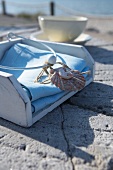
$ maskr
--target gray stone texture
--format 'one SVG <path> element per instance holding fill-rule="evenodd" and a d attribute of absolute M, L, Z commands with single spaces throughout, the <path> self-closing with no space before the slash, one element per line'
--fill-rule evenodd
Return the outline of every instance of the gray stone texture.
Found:
<path fill-rule="evenodd" d="M 95 80 L 91 84 L 75 95 L 62 104 L 44 117 L 39 121 L 29 128 L 24 128 L 2 119 L 0 119 L 0 170 L 69 170 L 113 170 L 113 42 L 112 38 L 113 38 L 112 32 L 113 28 L 113 19 L 108 19 L 90 18 L 85 32 L 92 36 L 92 40 L 86 43 L 85 46 L 95 60 Z M 107 23 L 109 25 L 106 27 Z"/>

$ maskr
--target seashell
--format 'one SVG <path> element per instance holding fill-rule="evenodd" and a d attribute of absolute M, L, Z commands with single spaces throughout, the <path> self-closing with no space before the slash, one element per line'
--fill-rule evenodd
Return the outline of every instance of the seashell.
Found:
<path fill-rule="evenodd" d="M 65 71 L 64 68 L 60 67 L 62 68 L 59 68 L 59 73 L 60 77 L 65 78 L 63 79 L 68 79 L 74 76 L 73 75 L 70 71 Z"/>
<path fill-rule="evenodd" d="M 52 56 L 49 56 L 46 62 L 47 63 L 52 64 L 52 65 L 56 64 L 56 57 L 54 55 L 50 55 Z"/>
<path fill-rule="evenodd" d="M 61 68 L 53 69 L 52 68 L 52 72 L 50 69 L 50 79 L 53 84 L 62 90 L 71 91 L 78 91 L 82 89 L 83 87 L 84 89 L 85 83 L 85 79 L 81 72 L 77 71 L 78 70 L 74 70 L 66 71 L 62 66 Z"/>

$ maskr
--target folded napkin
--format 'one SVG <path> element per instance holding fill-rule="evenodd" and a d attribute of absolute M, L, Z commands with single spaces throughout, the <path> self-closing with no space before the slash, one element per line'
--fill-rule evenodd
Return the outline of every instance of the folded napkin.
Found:
<path fill-rule="evenodd" d="M 6 70 L 0 69 L 1 70 L 5 71 L 14 75 L 20 83 L 28 95 L 31 101 L 33 108 L 32 107 L 32 112 L 35 112 L 45 107 L 46 107 L 56 101 L 60 98 L 65 94 L 68 92 L 66 92 L 61 90 L 51 83 L 47 84 L 34 83 L 35 78 L 38 76 L 42 69 L 24 70 Z M 31 67 L 42 66 L 50 55 L 52 54 L 52 52 L 36 48 L 25 44 L 17 43 L 18 44 L 14 44 L 11 48 L 7 50 L 3 57 L 3 58 L 0 63 L 1 65 L 13 67 Z M 56 53 L 57 57 L 57 62 L 62 62 L 66 64 L 72 69 L 78 70 L 81 71 L 85 71 L 89 70 L 84 59 L 78 58 L 75 56 L 73 56 L 65 54 L 60 53 Z M 60 65 L 55 65 L 55 67 L 62 66 Z M 43 75 L 46 76 L 46 75 L 47 74 Z"/>

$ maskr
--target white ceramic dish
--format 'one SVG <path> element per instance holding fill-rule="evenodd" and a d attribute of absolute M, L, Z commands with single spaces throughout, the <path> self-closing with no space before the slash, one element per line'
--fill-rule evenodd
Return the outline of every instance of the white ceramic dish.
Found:
<path fill-rule="evenodd" d="M 82 44 L 83 44 L 88 41 L 91 40 L 92 37 L 90 35 L 82 33 L 81 35 L 72 41 L 68 41 L 68 43 Z M 30 39 L 37 41 L 37 40 L 41 40 L 50 41 L 47 35 L 41 31 L 37 31 L 39 32 L 35 32 L 30 35 Z"/>
<path fill-rule="evenodd" d="M 74 39 L 73 43 L 78 44 L 83 44 L 92 39 L 93 38 L 89 35 L 84 33 L 83 32 L 80 36 L 75 39 Z"/>
<path fill-rule="evenodd" d="M 86 26 L 87 20 L 89 20 L 85 17 L 79 16 L 39 16 L 38 18 L 39 24 L 41 28 L 42 31 L 45 32 L 45 33 L 48 37 L 50 41 L 59 42 L 72 41 L 80 35 L 84 30 Z"/>

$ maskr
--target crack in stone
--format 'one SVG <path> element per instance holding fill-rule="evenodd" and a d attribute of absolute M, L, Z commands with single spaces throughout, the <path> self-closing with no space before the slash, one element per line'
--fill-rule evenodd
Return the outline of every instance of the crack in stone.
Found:
<path fill-rule="evenodd" d="M 6 137 L 8 135 L 6 134 L 0 134 L 0 140 Z"/>
<path fill-rule="evenodd" d="M 17 150 L 21 150 L 26 151 L 26 145 L 25 144 L 21 144 L 18 146 L 13 146 L 13 145 L 9 143 L 5 143 L 1 142 L 0 144 L 5 147 L 6 147 Z"/>
<path fill-rule="evenodd" d="M 113 130 L 108 130 L 110 129 L 106 130 L 108 129 L 99 129 L 101 128 L 95 129 L 93 127 L 93 130 L 100 132 L 113 132 Z"/>
<path fill-rule="evenodd" d="M 100 82 L 99 81 L 103 82 L 105 80 L 100 79 L 100 81 L 99 79 L 95 79 L 95 81 L 96 81 Z M 113 80 L 113 79 L 106 79 L 105 81 L 108 82 Z"/>
<path fill-rule="evenodd" d="M 60 106 L 61 110 L 62 117 L 61 128 L 63 135 L 67 145 L 67 154 L 70 159 L 72 166 L 72 170 L 74 170 L 74 166 L 72 161 L 72 157 L 69 144 L 68 140 L 66 136 L 64 128 L 64 124 L 65 120 L 64 119 L 64 115 L 63 111 L 62 106 Z"/>
<path fill-rule="evenodd" d="M 58 124 L 52 123 L 53 122 L 48 122 L 40 120 L 41 123 L 45 123 L 49 125 L 53 125 L 57 127 L 58 127 Z"/>

